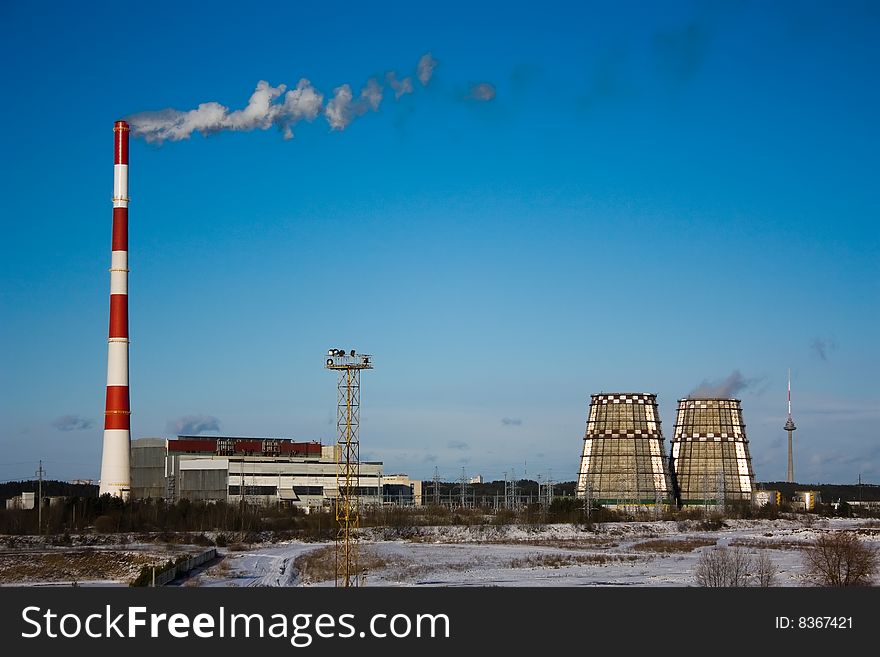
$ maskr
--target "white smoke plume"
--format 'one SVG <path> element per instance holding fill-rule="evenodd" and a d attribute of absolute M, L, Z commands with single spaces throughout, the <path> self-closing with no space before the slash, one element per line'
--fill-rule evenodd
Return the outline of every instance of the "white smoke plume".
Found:
<path fill-rule="evenodd" d="M 351 87 L 347 84 L 342 85 L 334 90 L 334 95 L 325 108 L 325 115 L 330 126 L 334 130 L 343 130 L 350 124 L 353 119 L 358 117 L 370 110 L 378 112 L 383 96 L 382 88 L 375 79 L 371 78 L 361 91 L 358 99 L 354 101 Z"/>
<path fill-rule="evenodd" d="M 353 97 L 351 87 L 346 83 L 335 89 L 333 98 L 327 104 L 325 111 L 325 115 L 331 128 L 340 130 L 345 128 L 351 121 L 353 112 L 351 108 Z"/>
<path fill-rule="evenodd" d="M 302 79 L 293 90 L 287 91 L 275 121 L 282 130 L 285 139 L 293 138 L 292 126 L 302 120 L 312 121 L 322 111 L 323 95 L 314 88 L 307 79 Z"/>
<path fill-rule="evenodd" d="M 205 136 L 226 130 L 239 131 L 265 130 L 274 127 L 278 128 L 286 140 L 294 137 L 293 127 L 302 120 L 312 122 L 319 114 L 324 114 L 332 130 L 344 130 L 353 120 L 369 111 L 378 111 L 383 99 L 383 88 L 375 78 L 369 79 L 356 99 L 349 84 L 339 85 L 325 105 L 324 95 L 303 77 L 293 89 L 288 90 L 285 84 L 274 86 L 262 80 L 258 83 L 247 104 L 243 109 L 232 110 L 217 102 L 200 103 L 196 109 L 185 111 L 170 108 L 165 110 L 141 112 L 128 117 L 133 136 L 143 138 L 151 144 L 189 139 L 195 131 Z M 408 76 L 398 80 L 396 72 L 391 71 L 385 75 L 397 101 L 403 95 L 413 93 L 412 77 Z M 437 64 L 429 52 L 419 59 L 416 74 L 423 85 L 427 85 Z"/>
<path fill-rule="evenodd" d="M 404 95 L 413 93 L 412 77 L 406 77 L 401 80 L 397 80 L 396 73 L 393 71 L 389 71 L 386 75 L 387 82 L 394 92 L 395 100 L 397 100 Z"/>
<path fill-rule="evenodd" d="M 374 78 L 371 78 L 361 92 L 360 97 L 361 101 L 365 103 L 370 110 L 374 111 L 378 111 L 380 105 L 383 97 L 382 88 Z"/>
<path fill-rule="evenodd" d="M 435 60 L 429 51 L 420 58 L 417 69 L 417 76 L 423 86 L 426 86 L 432 78 L 434 70 L 438 64 L 437 60 Z"/>
<path fill-rule="evenodd" d="M 190 138 L 193 132 L 199 132 L 206 136 L 224 130 L 249 131 L 277 126 L 289 140 L 293 135 L 292 126 L 304 119 L 311 121 L 317 116 L 322 107 L 323 97 L 306 79 L 301 79 L 295 88 L 285 93 L 286 85 L 272 86 L 267 81 L 260 81 L 244 109 L 231 111 L 226 107 L 216 102 L 202 103 L 196 110 L 184 111 L 169 109 L 156 112 L 142 112 L 128 118 L 134 136 L 144 138 L 149 142 L 177 141 Z"/>
<path fill-rule="evenodd" d="M 496 89 L 491 83 L 484 82 L 472 85 L 468 95 L 468 99 L 485 102 L 493 100 L 496 95 Z"/>

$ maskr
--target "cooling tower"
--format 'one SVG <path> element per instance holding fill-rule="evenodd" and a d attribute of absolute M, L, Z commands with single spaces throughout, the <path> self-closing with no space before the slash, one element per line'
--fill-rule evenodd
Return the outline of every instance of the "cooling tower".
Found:
<path fill-rule="evenodd" d="M 655 395 L 646 393 L 592 394 L 576 491 L 578 496 L 603 505 L 612 507 L 661 506 L 669 504 L 673 498 L 673 489 L 666 456 Z"/>
<path fill-rule="evenodd" d="M 750 501 L 754 485 L 754 477 L 742 413 L 740 399 L 703 399 L 687 398 L 679 401 L 671 451 L 670 468 L 675 477 L 679 501 L 683 507 L 702 505 L 716 507 L 733 502 Z"/>

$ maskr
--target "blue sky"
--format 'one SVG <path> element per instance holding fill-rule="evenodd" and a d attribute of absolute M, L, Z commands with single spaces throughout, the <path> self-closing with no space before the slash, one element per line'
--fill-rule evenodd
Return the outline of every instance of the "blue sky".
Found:
<path fill-rule="evenodd" d="M 878 190 L 880 11 L 875 3 L 548 3 L 334 4 L 326 9 L 279 2 L 269 10 L 229 3 L 98 4 L 4 2 L 0 9 L 3 148 L 0 259 L 0 480 L 29 476 L 41 457 L 51 478 L 98 477 L 106 368 L 113 121 L 136 113 L 217 102 L 232 110 L 244 108 L 259 81 L 293 86 L 304 77 L 328 99 L 345 82 L 357 93 L 371 77 L 412 75 L 427 51 L 439 62 L 430 81 L 396 101 L 386 83 L 382 105 L 334 131 L 323 115 L 297 125 L 288 141 L 275 128 L 225 132 L 158 144 L 133 139 L 130 154 L 131 382 L 133 437 L 165 435 L 183 418 L 196 417 L 228 434 L 334 440 L 335 384 L 321 357 L 330 346 L 374 353 L 376 368 L 363 378 L 362 454 L 415 477 L 474 475 L 502 479 L 504 471 L 574 479 L 591 392 L 655 391 L 668 441 L 676 401 L 702 383 L 737 379 L 758 479 L 785 477 L 785 370 L 792 367 L 795 404 L 796 473 L 802 482 L 880 481 Z M 486 102 L 469 97 L 477 83 L 491 84 L 496 96 Z"/>

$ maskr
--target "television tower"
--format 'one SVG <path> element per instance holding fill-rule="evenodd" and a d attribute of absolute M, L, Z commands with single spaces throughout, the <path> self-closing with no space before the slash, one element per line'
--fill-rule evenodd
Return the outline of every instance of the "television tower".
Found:
<path fill-rule="evenodd" d="M 792 433 L 796 428 L 792 417 L 791 394 L 791 376 L 789 368 L 788 375 L 788 413 L 787 420 L 784 426 L 784 430 L 788 432 L 788 462 L 787 477 L 786 481 L 790 483 L 794 483 L 793 448 Z"/>

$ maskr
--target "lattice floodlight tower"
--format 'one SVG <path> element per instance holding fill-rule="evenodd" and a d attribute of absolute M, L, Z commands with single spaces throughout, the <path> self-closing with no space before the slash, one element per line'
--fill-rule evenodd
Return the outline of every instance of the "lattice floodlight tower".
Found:
<path fill-rule="evenodd" d="M 358 562 L 357 535 L 359 524 L 359 438 L 360 370 L 373 369 L 372 356 L 341 349 L 329 349 L 325 362 L 325 368 L 338 371 L 337 394 L 337 423 L 338 437 L 335 451 L 337 492 L 335 511 L 338 527 L 335 544 L 335 583 L 337 587 L 358 587 L 361 581 Z"/>
<path fill-rule="evenodd" d="M 656 395 L 647 393 L 605 393 L 592 395 L 586 429 L 576 492 L 578 497 L 607 506 L 618 508 L 652 508 L 659 510 L 673 502 L 673 488 L 666 455 L 657 406 Z"/>
<path fill-rule="evenodd" d="M 706 509 L 722 507 L 733 502 L 750 502 L 754 488 L 754 477 L 742 413 L 741 400 L 718 398 L 686 398 L 679 401 L 671 451 L 670 468 L 676 479 L 681 507 L 702 506 Z"/>

